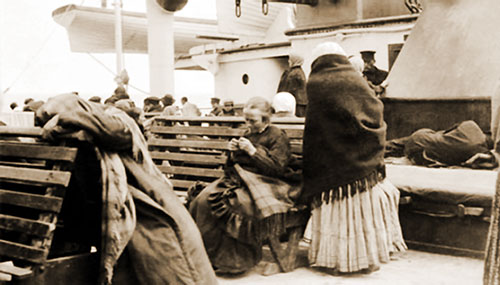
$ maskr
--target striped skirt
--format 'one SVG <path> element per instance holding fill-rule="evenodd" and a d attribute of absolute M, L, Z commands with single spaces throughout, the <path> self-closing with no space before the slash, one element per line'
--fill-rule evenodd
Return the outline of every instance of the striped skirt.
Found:
<path fill-rule="evenodd" d="M 311 266 L 333 269 L 340 272 L 354 272 L 366 269 L 371 270 L 377 269 L 381 263 L 389 262 L 390 252 L 404 251 L 406 247 L 402 235 L 398 214 L 399 190 L 386 179 L 367 189 L 362 190 L 350 189 L 344 191 L 337 189 L 331 189 L 327 199 L 321 199 L 321 204 L 313 205 L 310 223 L 311 231 L 311 245 L 309 251 L 309 261 Z"/>

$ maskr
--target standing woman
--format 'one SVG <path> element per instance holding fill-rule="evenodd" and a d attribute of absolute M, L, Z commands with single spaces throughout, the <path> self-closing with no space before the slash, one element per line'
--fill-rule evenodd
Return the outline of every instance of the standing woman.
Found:
<path fill-rule="evenodd" d="M 386 133 L 386 125 L 383 119 L 383 105 L 363 78 L 352 66 L 339 45 L 333 42 L 319 44 L 312 52 L 313 58 L 309 80 L 307 84 L 308 105 L 305 125 L 303 159 L 304 186 L 301 198 L 312 206 L 311 221 L 312 233 L 309 254 L 310 266 L 329 269 L 334 272 L 370 272 L 378 269 L 381 262 L 388 262 L 391 252 L 407 249 L 402 236 L 398 215 L 399 192 L 385 177 L 385 170 L 383 156 Z"/>

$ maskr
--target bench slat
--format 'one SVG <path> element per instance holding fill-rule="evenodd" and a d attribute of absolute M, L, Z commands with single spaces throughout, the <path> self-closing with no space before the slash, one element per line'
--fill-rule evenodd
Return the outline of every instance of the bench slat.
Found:
<path fill-rule="evenodd" d="M 13 265 L 12 261 L 8 261 L 10 262 L 4 262 L 0 263 L 0 272 L 3 273 L 13 275 L 17 277 L 23 277 L 31 275 L 33 273 L 30 269 L 19 267 Z"/>
<path fill-rule="evenodd" d="M 49 146 L 29 144 L 15 143 L 2 142 L 0 145 L 0 156 L 17 157 L 21 158 L 38 159 L 43 159 L 52 160 L 73 162 L 76 158 L 77 150 L 76 148 L 65 147 L 61 146 Z"/>
<path fill-rule="evenodd" d="M 161 116 L 153 118 L 157 121 L 178 122 L 193 122 L 228 123 L 245 123 L 244 117 L 239 116 L 230 116 L 226 117 L 222 116 L 218 117 L 194 117 L 172 116 Z M 274 124 L 295 125 L 303 125 L 305 121 L 305 118 L 275 117 L 277 118 L 271 118 L 271 122 Z"/>
<path fill-rule="evenodd" d="M 0 161 L 0 165 L 9 166 L 23 167 L 34 168 L 45 168 L 46 166 L 46 165 L 45 161 L 37 161 L 32 163 L 28 162 L 24 162 L 6 161 Z"/>
<path fill-rule="evenodd" d="M 62 202 L 62 198 L 54 197 L 49 197 L 41 195 L 12 191 L 0 189 L 0 204 L 7 204 L 11 205 L 27 207 L 46 211 L 59 212 L 61 208 Z"/>
<path fill-rule="evenodd" d="M 169 179 L 169 180 L 173 185 L 176 188 L 181 188 L 186 190 L 193 185 L 197 181 L 187 180 Z"/>
<path fill-rule="evenodd" d="M 41 222 L 33 220 L 22 218 L 6 215 L 0 214 L 0 229 L 15 231 L 21 232 L 42 237 L 46 237 L 50 235 L 51 232 L 55 229 L 55 225 L 50 223 Z"/>
<path fill-rule="evenodd" d="M 196 163 L 213 164 L 225 164 L 227 160 L 227 156 L 223 155 L 210 155 L 198 154 L 178 153 L 164 152 L 152 151 L 150 156 L 154 159 L 181 161 Z"/>
<path fill-rule="evenodd" d="M 151 132 L 157 134 L 174 134 L 179 135 L 177 134 L 194 135 L 202 135 L 225 136 L 230 136 L 237 137 L 241 136 L 245 133 L 246 129 L 233 128 L 213 126 L 206 127 L 196 126 L 172 126 L 168 127 L 164 126 L 154 126 L 151 128 Z"/>
<path fill-rule="evenodd" d="M 0 166 L 0 181 L 12 181 L 19 184 L 24 184 L 32 182 L 39 183 L 46 185 L 58 185 L 62 186 L 67 187 L 70 181 L 71 173 L 66 171 L 59 171 L 45 170 L 4 166 Z"/>
<path fill-rule="evenodd" d="M 176 174 L 183 175 L 198 176 L 209 177 L 218 178 L 222 176 L 224 172 L 221 168 L 221 170 L 215 169 L 208 169 L 192 167 L 169 166 L 158 166 L 158 167 L 163 173 L 168 174 Z"/>
<path fill-rule="evenodd" d="M 229 150 L 229 146 L 228 141 L 224 141 L 202 140 L 194 140 L 172 139 L 163 139 L 151 138 L 148 144 L 149 146 L 168 147 L 202 148 L 213 149 Z"/>
<path fill-rule="evenodd" d="M 45 259 L 47 252 L 46 250 L 41 249 L 31 246 L 16 243 L 4 240 L 0 240 L 0 255 L 9 257 L 19 259 L 25 260 L 37 263 L 42 263 Z"/>
<path fill-rule="evenodd" d="M 41 137 L 42 135 L 43 129 L 39 127 L 18 127 L 0 126 L 0 135 L 3 136 L 9 136 L 30 137 Z"/>

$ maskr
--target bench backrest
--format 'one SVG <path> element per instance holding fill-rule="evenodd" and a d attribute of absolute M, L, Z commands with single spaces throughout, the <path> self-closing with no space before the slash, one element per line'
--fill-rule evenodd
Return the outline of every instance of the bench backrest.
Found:
<path fill-rule="evenodd" d="M 71 172 L 67 171 L 76 158 L 77 148 L 53 145 L 40 140 L 41 134 L 41 128 L 28 128 L 8 127 L 2 126 L 0 130 L 0 260 L 22 260 L 37 263 L 43 263 L 47 258 L 50 248 L 59 213 L 62 205 L 65 189 L 70 184 Z"/>
<path fill-rule="evenodd" d="M 148 137 L 148 144 L 153 159 L 163 173 L 167 175 L 180 195 L 197 181 L 211 182 L 223 175 L 223 168 L 228 157 L 228 142 L 233 138 L 241 137 L 245 131 L 244 125 L 246 121 L 241 117 L 189 117 L 170 116 L 155 118 Z M 272 123 L 286 131 L 291 143 L 292 152 L 300 159 L 302 151 L 302 139 L 304 122 L 304 118 L 273 118 Z"/>

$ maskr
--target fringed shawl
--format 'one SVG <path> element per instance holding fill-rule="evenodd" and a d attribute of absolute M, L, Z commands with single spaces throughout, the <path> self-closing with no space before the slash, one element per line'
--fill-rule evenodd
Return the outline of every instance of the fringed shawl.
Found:
<path fill-rule="evenodd" d="M 372 181 L 375 176 L 375 183 L 383 177 L 383 155 L 386 131 L 386 125 L 383 119 L 383 105 L 359 73 L 354 69 L 345 56 L 328 54 L 320 57 L 313 62 L 310 76 L 307 84 L 308 106 L 305 126 L 303 152 L 303 173 L 304 189 L 301 197 L 303 201 L 310 202 L 313 197 L 319 197 L 323 193 L 332 189 L 355 188 L 364 189 L 374 183 L 359 184 L 361 180 Z"/>

